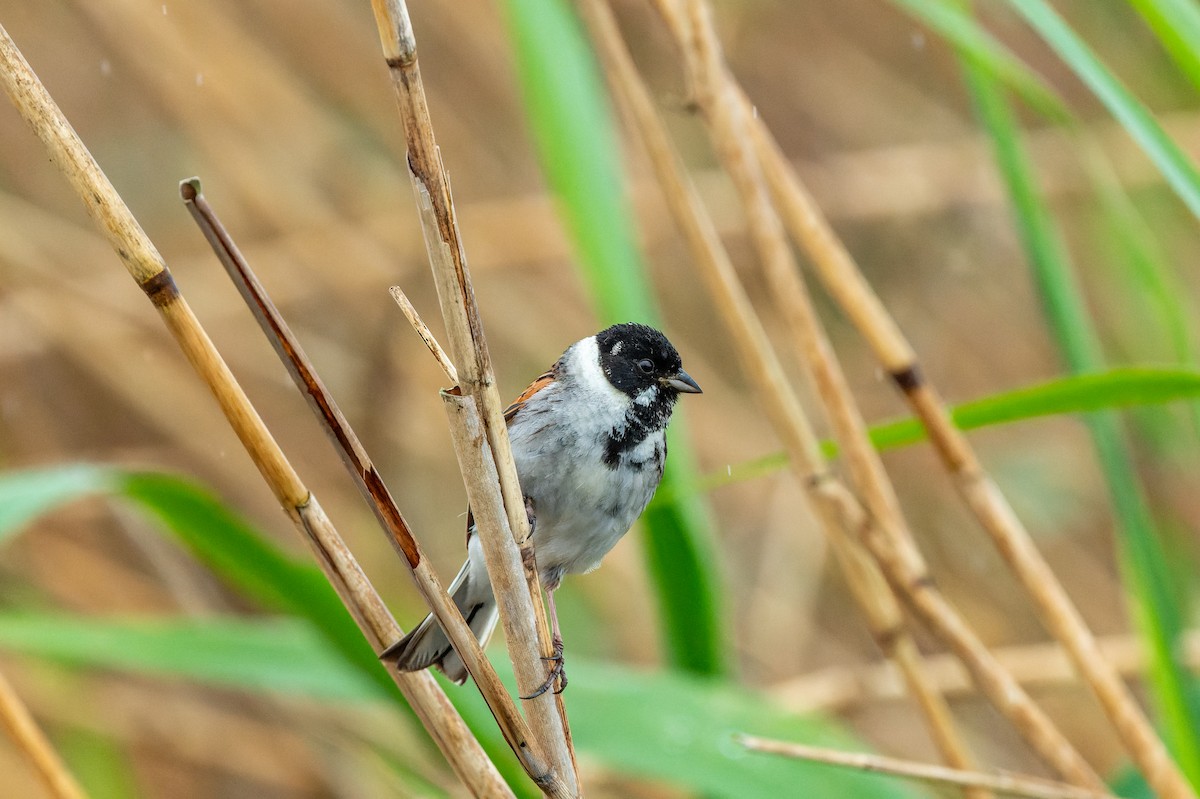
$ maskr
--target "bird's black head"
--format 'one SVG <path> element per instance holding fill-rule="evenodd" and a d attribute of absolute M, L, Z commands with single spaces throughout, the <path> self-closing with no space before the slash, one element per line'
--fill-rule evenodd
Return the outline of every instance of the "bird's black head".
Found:
<path fill-rule="evenodd" d="M 658 330 L 642 324 L 624 323 L 607 328 L 596 335 L 600 365 L 606 377 L 613 386 L 631 397 L 636 398 L 652 387 L 657 387 L 659 396 L 672 404 L 679 393 L 701 393 L 700 386 L 683 370 L 679 354 L 667 338 Z"/>

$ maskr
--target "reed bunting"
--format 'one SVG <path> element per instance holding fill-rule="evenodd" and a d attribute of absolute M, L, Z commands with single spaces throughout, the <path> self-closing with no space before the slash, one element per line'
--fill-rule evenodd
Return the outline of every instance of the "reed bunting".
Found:
<path fill-rule="evenodd" d="M 662 333 L 643 324 L 617 324 L 571 345 L 549 371 L 538 377 L 505 411 L 516 467 L 533 527 L 532 536 L 541 583 L 546 592 L 552 627 L 555 663 L 546 682 L 533 696 L 546 692 L 557 680 L 560 692 L 567 683 L 562 668 L 562 641 L 553 596 L 565 574 L 593 571 L 644 510 L 662 478 L 667 449 L 664 432 L 680 393 L 702 393 L 699 385 L 683 370 L 679 353 Z M 467 560 L 448 590 L 480 643 L 485 645 L 496 627 L 498 611 L 473 520 L 468 515 Z M 399 670 L 414 671 L 434 665 L 459 685 L 467 678 L 466 667 L 431 614 L 383 656 L 395 658 Z"/>

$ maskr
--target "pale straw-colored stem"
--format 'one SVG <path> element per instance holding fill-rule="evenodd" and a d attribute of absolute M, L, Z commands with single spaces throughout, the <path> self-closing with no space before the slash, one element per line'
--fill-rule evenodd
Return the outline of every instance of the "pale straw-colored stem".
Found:
<path fill-rule="evenodd" d="M 318 563 L 376 652 L 397 639 L 402 633 L 339 535 L 278 446 L 178 290 L 162 258 L 4 30 L 0 26 L 0 79 L 17 109 L 50 151 L 51 157 L 83 201 L 87 211 L 156 308 L 192 366 L 216 398 L 236 434 L 282 506 L 314 552 Z M 433 678 L 427 674 L 401 674 L 388 670 L 464 784 L 477 796 L 511 796 L 510 790 Z"/>
<path fill-rule="evenodd" d="M 408 165 L 437 292 L 462 395 L 474 398 L 496 468 L 507 525 L 490 528 L 478 526 L 520 695 L 533 698 L 523 700 L 532 729 L 556 774 L 572 793 L 578 793 L 578 774 L 562 695 L 548 691 L 534 696 L 547 677 L 546 658 L 553 654 L 524 497 L 520 488 L 500 399 L 462 243 L 449 184 L 432 127 L 417 56 L 416 42 L 404 0 L 371 0 L 384 56 L 390 71 L 408 151 Z M 475 486 L 476 492 L 496 490 L 494 486 Z"/>
<path fill-rule="evenodd" d="M 56 799 L 85 799 L 86 795 L 5 676 L 0 672 L 0 720 L 16 747 L 28 759 L 50 795 Z"/>
<path fill-rule="evenodd" d="M 820 211 L 760 119 L 754 118 L 750 125 L 752 138 L 771 185 L 772 194 L 795 241 L 807 252 L 827 290 L 859 330 L 927 430 L 929 438 L 959 492 L 1034 601 L 1048 630 L 1065 646 L 1081 676 L 1093 692 L 1129 754 L 1152 788 L 1164 799 L 1180 799 L 1196 796 L 1130 691 L 1098 650 L 1092 633 L 1003 494 L 983 468 L 965 436 L 954 425 L 935 387 L 923 376 L 914 351 Z"/>
<path fill-rule="evenodd" d="M 840 766 L 862 771 L 887 774 L 939 784 L 973 788 L 1029 799 L 1118 799 L 1108 792 L 1090 790 L 1022 775 L 975 772 L 864 753 L 854 753 L 738 734 L 735 739 L 749 750 L 818 763 Z"/>

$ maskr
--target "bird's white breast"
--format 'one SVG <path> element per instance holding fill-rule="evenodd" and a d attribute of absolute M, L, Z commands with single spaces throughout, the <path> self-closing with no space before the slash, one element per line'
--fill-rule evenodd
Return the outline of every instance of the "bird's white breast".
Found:
<path fill-rule="evenodd" d="M 533 500 L 535 517 L 534 544 L 543 580 L 560 573 L 589 571 L 595 567 L 644 510 L 660 481 L 665 449 L 663 431 L 655 431 L 622 455 L 613 469 L 603 462 L 604 447 L 613 429 L 623 423 L 631 399 L 610 384 L 601 370 L 594 337 L 571 346 L 560 363 L 556 381 L 529 399 L 510 425 L 510 435 L 522 489 Z"/>

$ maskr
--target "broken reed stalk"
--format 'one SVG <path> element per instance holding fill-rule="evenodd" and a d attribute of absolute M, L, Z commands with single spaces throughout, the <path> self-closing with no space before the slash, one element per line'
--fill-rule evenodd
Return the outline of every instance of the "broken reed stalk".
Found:
<path fill-rule="evenodd" d="M 345 466 L 408 568 L 421 595 L 457 649 L 509 743 L 534 782 L 556 793 L 564 789 L 548 776 L 545 757 L 494 670 L 460 612 L 439 581 L 373 463 L 302 348 L 200 189 L 199 181 L 193 178 L 180 184 L 184 201 L 264 332 L 336 448 Z"/>
<path fill-rule="evenodd" d="M 748 378 L 754 382 L 771 424 L 785 444 L 793 471 L 807 492 L 875 640 L 883 653 L 896 662 L 927 720 L 933 739 L 948 762 L 962 766 L 970 763 L 947 706 L 924 673 L 921 658 L 889 586 L 862 546 L 841 527 L 837 512 L 816 489 L 828 471 L 809 424 L 724 249 L 713 224 L 686 173 L 625 46 L 614 17 L 605 0 L 582 0 L 580 7 L 614 94 L 631 127 L 639 133 L 671 213 L 689 245 L 704 284 L 730 331 Z"/>
<path fill-rule="evenodd" d="M 973 631 L 933 585 L 920 555 L 909 539 L 889 534 L 843 485 L 826 474 L 810 487 L 817 508 L 828 503 L 830 513 L 836 514 L 846 530 L 860 538 L 875 558 L 892 588 L 936 633 L 949 643 L 971 672 L 985 694 L 1001 713 L 1008 717 L 1040 756 L 1069 780 L 1088 787 L 1102 786 L 1101 780 L 1061 733 L 1020 687 L 999 665 Z M 656 5 L 678 42 L 681 52 L 688 54 L 691 48 L 691 25 L 677 4 L 660 0 Z M 928 685 L 918 685 L 916 695 L 929 697 L 944 709 L 944 701 L 934 695 Z M 817 443 L 806 421 L 804 431 L 811 439 L 805 447 L 816 452 Z M 701 60 L 690 73 L 707 68 Z M 692 81 L 704 80 L 703 74 L 692 74 Z M 717 79 L 730 81 L 722 69 Z M 778 252 L 778 243 L 769 243 L 769 247 Z M 841 431 L 844 435 L 854 433 L 850 429 Z M 859 478 L 872 478 L 869 472 Z"/>
<path fill-rule="evenodd" d="M 389 290 L 391 295 L 404 314 L 409 323 L 425 344 L 452 386 L 457 385 L 459 381 L 455 367 L 438 342 L 432 332 L 421 318 L 417 310 L 399 286 L 392 286 Z"/>
<path fill-rule="evenodd" d="M 8 732 L 18 750 L 22 752 L 30 762 L 49 794 L 57 799 L 85 799 L 86 795 L 39 726 L 6 677 L 0 672 L 0 721 Z"/>
<path fill-rule="evenodd" d="M 214 395 L 234 431 L 283 508 L 313 550 L 316 560 L 365 636 L 377 652 L 401 636 L 400 629 L 322 509 L 283 454 L 177 288 L 164 261 L 8 35 L 0 25 L 0 79 L 18 111 L 40 139 L 134 279 L 151 300 L 187 358 Z M 510 790 L 436 682 L 429 674 L 402 674 L 388 671 L 464 784 L 477 796 L 512 796 Z"/>
<path fill-rule="evenodd" d="M 956 428 L 936 388 L 925 378 L 914 351 L 816 205 L 760 118 L 750 115 L 751 136 L 770 183 L 771 191 L 795 242 L 807 252 L 827 290 L 863 336 L 927 430 L 930 441 L 964 501 L 989 535 L 1038 608 L 1044 624 L 1066 649 L 1081 676 L 1096 697 L 1134 763 L 1156 793 L 1165 799 L 1197 797 L 1126 685 L 1099 651 L 1093 634 L 1007 500 L 982 465 L 963 433 Z M 738 88 L 741 105 L 750 105 Z"/>
<path fill-rule="evenodd" d="M 980 789 L 1028 799 L 1118 799 L 1113 795 L 1103 791 L 1094 791 L 1023 775 L 995 774 L 956 769 L 864 753 L 855 753 L 737 734 L 735 740 L 752 751 L 783 756 L 818 763 L 841 766 L 859 770 L 893 775 L 940 784 Z"/>
<path fill-rule="evenodd" d="M 499 478 L 500 497 L 505 511 L 496 529 L 477 525 L 521 697 L 535 694 L 545 680 L 552 644 L 544 607 L 524 497 L 519 485 L 500 399 L 466 261 L 449 184 L 433 132 L 418 61 L 414 34 L 404 0 L 371 0 L 383 52 L 392 80 L 408 151 L 408 162 L 429 258 L 462 394 L 474 400 Z M 532 730 L 547 753 L 552 766 L 573 794 L 578 792 L 578 774 L 562 695 L 545 692 L 524 701 Z M 474 494 L 496 490 L 494 484 L 474 486 Z"/>

